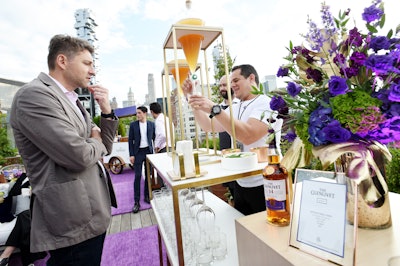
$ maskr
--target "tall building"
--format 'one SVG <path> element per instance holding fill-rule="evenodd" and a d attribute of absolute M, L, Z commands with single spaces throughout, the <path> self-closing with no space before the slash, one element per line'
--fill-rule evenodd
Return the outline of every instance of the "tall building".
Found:
<path fill-rule="evenodd" d="M 277 88 L 277 84 L 276 77 L 275 75 L 266 75 L 265 78 L 265 82 L 263 82 L 264 93 L 267 93 L 273 91 Z"/>
<path fill-rule="evenodd" d="M 100 70 L 100 63 L 99 63 L 97 50 L 98 50 L 97 42 L 97 38 L 95 32 L 95 28 L 98 26 L 95 22 L 93 12 L 89 9 L 77 9 L 74 15 L 76 20 L 76 22 L 74 26 L 77 31 L 77 37 L 85 40 L 92 44 L 95 49 L 95 53 L 93 55 L 96 75 L 97 77 Z M 83 105 L 88 111 L 92 117 L 100 115 L 100 109 L 98 105 L 87 88 L 78 88 L 77 92 L 81 101 Z M 92 77 L 91 83 L 94 84 L 96 83 L 96 77 Z"/>
<path fill-rule="evenodd" d="M 148 93 L 145 97 L 145 104 L 149 105 L 151 103 L 156 101 L 155 92 L 155 91 L 154 75 L 151 73 L 148 74 L 148 75 Z"/>
<path fill-rule="evenodd" d="M 121 107 L 128 107 L 136 105 L 136 102 L 134 98 L 134 92 L 133 94 L 132 90 L 130 86 L 129 91 L 127 97 L 127 101 L 123 101 L 123 106 Z"/>

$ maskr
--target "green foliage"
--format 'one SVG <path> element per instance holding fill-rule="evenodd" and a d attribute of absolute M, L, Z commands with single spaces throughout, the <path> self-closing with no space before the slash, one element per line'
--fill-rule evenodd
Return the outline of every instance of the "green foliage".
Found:
<path fill-rule="evenodd" d="M 1 114 L 0 119 L 1 117 L 0 130 L 0 165 L 3 165 L 6 161 L 6 157 L 12 157 L 17 155 L 17 149 L 13 148 L 8 138 L 7 129 L 5 121 L 5 117 L 7 117 L 3 114 Z"/>
<path fill-rule="evenodd" d="M 389 148 L 390 153 L 391 152 L 392 156 L 392 160 L 391 162 L 387 162 L 385 166 L 386 168 L 386 178 L 389 189 L 389 191 L 397 193 L 400 193 L 400 149 L 398 148 Z"/>
<path fill-rule="evenodd" d="M 217 73 L 215 73 L 214 78 L 216 81 L 217 84 L 218 82 L 223 75 L 225 75 L 225 64 L 223 58 L 219 58 L 217 61 Z M 215 85 L 211 86 L 211 100 L 218 103 L 222 101 L 223 100 L 219 93 L 219 87 L 216 83 Z M 229 52 L 229 50 L 226 54 L 228 66 L 228 71 L 230 72 L 232 68 L 236 58 L 232 59 Z M 215 56 L 213 59 L 216 60 Z"/>
<path fill-rule="evenodd" d="M 100 127 L 100 116 L 95 116 L 97 117 L 93 117 L 92 121 L 98 126 Z"/>
<path fill-rule="evenodd" d="M 330 99 L 332 107 L 332 111 L 334 118 L 351 130 L 354 134 L 360 131 L 362 125 L 365 124 L 365 117 L 374 117 L 376 124 L 382 123 L 384 118 L 382 114 L 381 115 L 378 108 L 382 105 L 381 101 L 376 98 L 372 97 L 370 93 L 359 89 L 355 89 L 354 91 L 345 94 L 339 95 Z"/>
<path fill-rule="evenodd" d="M 131 122 L 136 121 L 136 116 L 132 116 L 130 117 L 120 118 L 119 121 L 118 134 L 122 136 L 122 137 L 127 136 L 128 133 L 127 130 L 129 127 Z"/>
<path fill-rule="evenodd" d="M 127 132 L 126 128 L 128 128 L 131 122 L 135 121 L 136 120 L 136 116 L 134 116 L 130 117 L 120 118 L 119 121 L 118 130 L 117 135 L 121 135 L 122 137 L 127 136 Z M 97 116 L 93 118 L 93 122 L 97 125 L 99 126 L 100 124 L 100 116 Z"/>
<path fill-rule="evenodd" d="M 214 149 L 214 143 L 212 138 L 209 138 L 208 141 L 208 148 L 210 149 Z M 200 145 L 201 148 L 207 148 L 207 144 L 205 139 Z M 219 142 L 219 138 L 216 138 L 216 149 L 219 150 L 220 148 Z"/>

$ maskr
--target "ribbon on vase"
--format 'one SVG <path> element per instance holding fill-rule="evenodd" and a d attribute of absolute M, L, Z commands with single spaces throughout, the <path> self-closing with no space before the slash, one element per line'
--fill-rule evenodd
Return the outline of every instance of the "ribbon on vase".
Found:
<path fill-rule="evenodd" d="M 376 207 L 378 203 L 388 191 L 388 187 L 379 167 L 374 158 L 374 153 L 380 153 L 390 161 L 392 157 L 386 146 L 376 142 L 350 141 L 342 143 L 332 144 L 322 146 L 314 147 L 312 151 L 315 157 L 319 158 L 324 169 L 337 160 L 341 156 L 350 152 L 353 155 L 346 171 L 346 176 L 354 180 L 360 187 L 360 193 L 368 205 Z M 372 178 L 376 176 L 375 180 Z"/>

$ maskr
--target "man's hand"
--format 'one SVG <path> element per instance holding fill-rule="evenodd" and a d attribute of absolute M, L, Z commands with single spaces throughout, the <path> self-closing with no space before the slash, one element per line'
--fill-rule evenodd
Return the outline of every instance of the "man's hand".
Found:
<path fill-rule="evenodd" d="M 109 99 L 109 93 L 108 89 L 96 84 L 97 85 L 89 85 L 88 87 L 89 91 L 93 94 L 94 99 L 96 100 L 100 107 L 102 113 L 107 114 L 111 113 L 112 108 L 111 107 Z"/>
<path fill-rule="evenodd" d="M 92 128 L 91 131 L 91 138 L 94 138 L 100 141 L 101 142 L 102 142 L 101 133 L 101 129 L 98 127 L 96 126 Z"/>
<path fill-rule="evenodd" d="M 133 165 L 135 161 L 135 157 L 134 156 L 130 156 L 130 161 L 132 165 Z"/>

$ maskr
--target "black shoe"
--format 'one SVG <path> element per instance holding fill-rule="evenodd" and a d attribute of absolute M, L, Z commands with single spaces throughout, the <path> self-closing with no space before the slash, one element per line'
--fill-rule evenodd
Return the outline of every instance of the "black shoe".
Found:
<path fill-rule="evenodd" d="M 135 202 L 133 209 L 133 213 L 137 213 L 139 211 L 140 207 L 140 206 L 139 202 Z"/>
<path fill-rule="evenodd" d="M 150 201 L 149 196 L 145 196 L 145 197 L 144 201 L 149 204 L 150 204 Z"/>
<path fill-rule="evenodd" d="M 4 258 L 0 260 L 0 266 L 7 266 L 9 261 L 9 258 Z"/>

